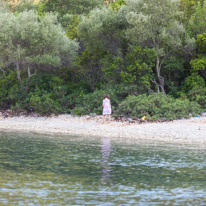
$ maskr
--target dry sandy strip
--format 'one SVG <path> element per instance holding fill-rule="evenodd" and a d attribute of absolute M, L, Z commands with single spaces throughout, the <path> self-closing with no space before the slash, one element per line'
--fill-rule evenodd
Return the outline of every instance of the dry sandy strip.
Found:
<path fill-rule="evenodd" d="M 174 143 L 183 144 L 198 145 L 206 147 L 206 117 L 197 118 L 193 118 L 186 120 L 176 120 L 171 122 L 157 123 L 131 124 L 127 123 L 123 123 L 112 121 L 111 123 L 103 124 L 100 117 L 92 119 L 89 119 L 89 117 L 74 117 L 70 115 L 60 115 L 56 117 L 28 117 L 24 116 L 4 118 L 0 116 L 0 131 L 9 132 L 13 131 L 14 132 L 28 132 L 44 134 L 56 134 L 75 135 L 79 135 L 87 137 L 109 137 L 117 140 L 126 141 L 145 141 Z"/>

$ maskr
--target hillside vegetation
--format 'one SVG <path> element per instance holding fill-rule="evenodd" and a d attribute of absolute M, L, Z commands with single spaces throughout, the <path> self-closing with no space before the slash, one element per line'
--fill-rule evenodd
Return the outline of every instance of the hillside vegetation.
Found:
<path fill-rule="evenodd" d="M 24 112 L 29 113 L 34 112 L 44 115 L 67 113 L 79 115 L 92 114 L 101 114 L 102 108 L 102 98 L 105 93 L 110 94 L 114 116 L 122 115 L 133 118 L 144 118 L 153 120 L 160 119 L 172 120 L 199 114 L 206 110 L 206 0 L 113 0 L 109 1 L 99 0 L 67 0 L 63 1 L 53 0 L 0 0 L 0 110 L 10 109 L 16 114 Z"/>

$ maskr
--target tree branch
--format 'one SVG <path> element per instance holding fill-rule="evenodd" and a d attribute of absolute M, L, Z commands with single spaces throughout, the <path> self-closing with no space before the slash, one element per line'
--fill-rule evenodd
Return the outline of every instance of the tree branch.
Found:
<path fill-rule="evenodd" d="M 168 52 L 163 59 L 160 64 L 160 69 L 163 63 L 168 57 L 172 51 L 172 50 Z"/>
<path fill-rule="evenodd" d="M 31 73 L 30 66 L 29 64 L 27 68 L 28 73 L 28 77 L 29 79 L 36 74 L 36 69 L 35 71 L 32 75 Z"/>
<path fill-rule="evenodd" d="M 4 75 L 5 73 L 5 72 L 0 66 L 0 70 L 1 70 Z"/>

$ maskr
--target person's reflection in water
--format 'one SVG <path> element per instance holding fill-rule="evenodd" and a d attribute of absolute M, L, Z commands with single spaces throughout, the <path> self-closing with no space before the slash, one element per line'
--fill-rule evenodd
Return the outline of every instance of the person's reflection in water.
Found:
<path fill-rule="evenodd" d="M 109 161 L 111 150 L 111 140 L 107 137 L 103 137 L 101 141 L 102 144 L 101 145 L 102 162 L 102 177 L 101 182 L 104 184 L 109 183 L 110 179 L 110 172 L 111 170 L 109 165 Z"/>

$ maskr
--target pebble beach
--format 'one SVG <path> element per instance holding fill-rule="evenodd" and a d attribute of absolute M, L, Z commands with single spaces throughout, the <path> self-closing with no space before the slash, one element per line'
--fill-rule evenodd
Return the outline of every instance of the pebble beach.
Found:
<path fill-rule="evenodd" d="M 87 116 L 79 117 L 68 115 L 62 115 L 50 117 L 19 116 L 13 117 L 9 117 L 5 118 L 0 114 L 0 131 L 4 132 L 35 133 L 39 134 L 64 135 L 73 135 L 82 136 L 86 138 L 104 137 L 108 137 L 115 140 L 128 141 L 134 141 L 156 142 L 154 143 L 160 142 L 176 144 L 184 144 L 197 145 L 201 146 L 206 147 L 206 117 L 195 118 L 195 117 L 189 119 L 177 120 L 168 122 L 140 123 L 119 122 L 113 120 L 109 123 L 102 123 L 102 116 L 94 117 Z"/>

